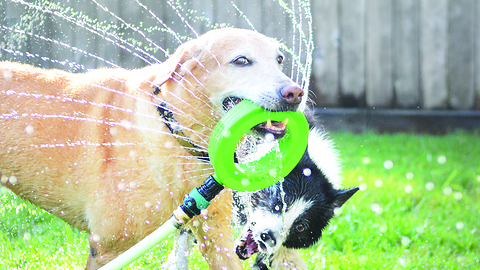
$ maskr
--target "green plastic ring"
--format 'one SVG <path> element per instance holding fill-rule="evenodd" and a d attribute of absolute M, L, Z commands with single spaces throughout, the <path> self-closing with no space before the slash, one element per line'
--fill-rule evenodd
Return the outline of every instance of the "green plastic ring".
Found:
<path fill-rule="evenodd" d="M 307 146 L 309 129 L 308 123 L 303 113 L 298 111 L 294 112 L 289 111 L 283 112 L 270 112 L 255 104 L 249 101 L 245 100 L 235 106 L 225 114 L 214 129 L 210 138 L 208 151 L 211 163 L 215 171 L 214 177 L 216 181 L 232 189 L 240 191 L 254 191 L 262 189 L 272 185 L 277 182 L 291 172 L 301 158 Z M 236 147 L 241 138 L 251 129 L 255 126 L 268 120 L 284 122 L 288 117 L 287 131 L 285 136 L 278 141 L 280 156 L 275 151 L 271 151 L 257 160 L 253 162 L 242 164 L 235 164 L 234 159 L 234 155 Z"/>

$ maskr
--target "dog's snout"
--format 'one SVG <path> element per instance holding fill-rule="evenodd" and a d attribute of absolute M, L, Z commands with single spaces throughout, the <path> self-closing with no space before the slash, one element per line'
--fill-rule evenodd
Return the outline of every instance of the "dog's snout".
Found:
<path fill-rule="evenodd" d="M 304 93 L 303 89 L 297 86 L 287 86 L 282 89 L 281 92 L 282 97 L 284 98 L 287 103 L 292 104 L 299 104 L 302 100 Z"/>
<path fill-rule="evenodd" d="M 260 237 L 264 243 L 270 247 L 274 247 L 276 245 L 276 241 L 275 237 L 272 232 L 273 231 L 267 230 L 266 230 L 261 233 Z"/>

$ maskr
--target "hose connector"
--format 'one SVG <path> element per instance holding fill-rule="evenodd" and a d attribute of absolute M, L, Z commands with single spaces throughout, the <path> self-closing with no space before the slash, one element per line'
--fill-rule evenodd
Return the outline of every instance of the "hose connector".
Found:
<path fill-rule="evenodd" d="M 215 180 L 213 176 L 209 176 L 201 186 L 192 190 L 183 200 L 183 205 L 180 206 L 184 213 L 188 215 L 189 218 L 193 218 L 201 213 L 201 210 L 206 209 L 210 205 L 210 201 L 224 189 L 224 186 L 220 184 Z"/>

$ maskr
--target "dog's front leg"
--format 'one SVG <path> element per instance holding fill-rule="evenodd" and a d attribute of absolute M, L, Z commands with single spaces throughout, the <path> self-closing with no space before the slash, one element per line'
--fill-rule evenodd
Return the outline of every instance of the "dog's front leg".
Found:
<path fill-rule="evenodd" d="M 230 223 L 231 217 L 231 207 L 232 195 L 230 190 L 225 190 L 215 198 L 207 209 L 202 211 L 202 214 L 188 224 L 196 237 L 200 251 L 206 259 L 209 265 L 210 269 L 216 269 L 220 270 L 224 269 L 233 270 L 242 269 L 240 261 L 235 252 L 234 245 L 234 240 Z"/>

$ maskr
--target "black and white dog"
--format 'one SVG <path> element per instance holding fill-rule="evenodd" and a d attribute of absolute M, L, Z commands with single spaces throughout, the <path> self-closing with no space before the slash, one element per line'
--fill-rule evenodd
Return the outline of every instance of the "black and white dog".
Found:
<path fill-rule="evenodd" d="M 334 213 L 334 209 L 342 206 L 359 188 L 341 189 L 340 161 L 331 141 L 327 139 L 326 134 L 313 127 L 309 134 L 308 147 L 303 157 L 294 169 L 283 181 L 265 189 L 254 192 L 234 192 L 234 218 L 233 223 L 235 227 L 240 227 L 242 232 L 240 237 L 237 241 L 236 253 L 242 259 L 247 259 L 258 252 L 253 269 L 307 269 L 297 249 L 310 247 L 320 240 L 323 230 L 328 224 Z M 175 248 L 161 269 L 188 269 L 186 256 L 193 238 L 190 234 L 182 232 L 176 239 Z"/>
<path fill-rule="evenodd" d="M 296 249 L 307 248 L 315 244 L 320 238 L 323 230 L 328 224 L 334 213 L 334 209 L 343 205 L 359 188 L 354 188 L 345 190 L 340 188 L 340 166 L 338 156 L 331 141 L 327 139 L 325 134 L 314 128 L 310 133 L 307 150 L 301 160 L 289 175 L 283 181 L 260 191 L 248 193 L 236 193 L 235 203 L 239 208 L 238 223 L 244 224 L 244 229 L 236 248 L 237 255 L 242 259 L 246 259 L 258 252 L 253 269 L 305 269 L 306 267 Z"/>

